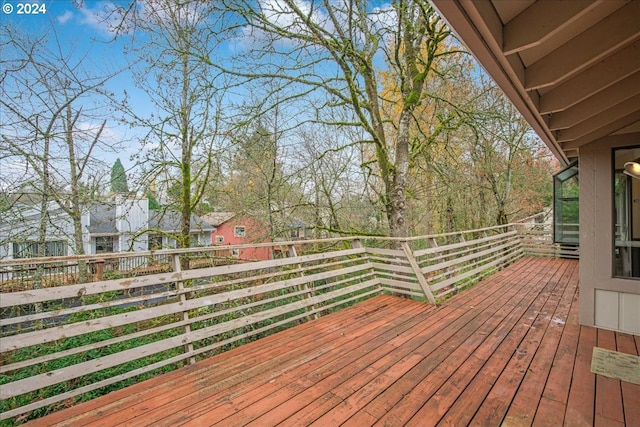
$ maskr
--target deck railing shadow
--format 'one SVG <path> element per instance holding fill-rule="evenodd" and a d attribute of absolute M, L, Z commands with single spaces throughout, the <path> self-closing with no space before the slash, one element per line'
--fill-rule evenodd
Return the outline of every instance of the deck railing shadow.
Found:
<path fill-rule="evenodd" d="M 136 253 L 106 254 L 77 257 L 0 261 L 1 313 L 0 419 L 17 421 L 38 417 L 79 400 L 85 400 L 185 365 L 382 293 L 391 293 L 435 304 L 527 254 L 561 255 L 550 242 L 544 228 L 520 223 L 497 227 L 404 239 L 353 237 Z M 246 260 L 230 257 L 230 250 L 269 245 L 281 257 L 266 261 Z M 80 283 L 78 265 L 99 266 L 114 265 L 111 275 L 96 269 Z M 184 256 L 189 257 L 190 270 L 182 270 Z M 42 271 L 50 271 L 48 282 L 43 286 Z M 54 272 L 62 266 L 73 266 L 68 272 Z"/>

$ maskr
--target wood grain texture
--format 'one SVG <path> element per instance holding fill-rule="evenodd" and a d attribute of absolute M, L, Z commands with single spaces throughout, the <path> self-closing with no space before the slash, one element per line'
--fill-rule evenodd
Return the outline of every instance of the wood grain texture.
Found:
<path fill-rule="evenodd" d="M 597 346 L 638 355 L 640 337 L 579 326 L 577 297 L 578 261 L 524 257 L 518 262 L 448 300 L 438 307 L 413 300 L 383 295 L 175 371 L 31 422 L 37 426 L 187 426 L 206 425 L 299 426 L 306 425 L 387 426 L 478 425 L 632 425 L 638 418 L 640 387 L 607 378 L 601 379 L 590 372 L 592 346 Z"/>

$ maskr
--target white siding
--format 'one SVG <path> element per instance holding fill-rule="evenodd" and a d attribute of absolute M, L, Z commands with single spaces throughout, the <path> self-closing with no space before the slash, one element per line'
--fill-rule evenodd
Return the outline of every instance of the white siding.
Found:
<path fill-rule="evenodd" d="M 145 199 L 119 199 L 116 208 L 116 228 L 121 234 L 117 251 L 138 251 L 147 250 L 148 246 L 148 238 L 146 233 L 135 235 L 148 227 L 148 201 Z"/>
<path fill-rule="evenodd" d="M 38 241 L 39 214 L 37 209 L 29 209 L 18 213 L 12 218 L 10 217 L 6 218 L 6 222 L 0 225 L 0 258 L 13 258 L 13 242 Z M 66 215 L 57 210 L 55 205 L 51 205 L 49 222 L 47 226 L 46 241 L 65 241 L 70 243 L 68 246 L 68 254 L 73 255 L 73 225 L 70 218 Z"/>

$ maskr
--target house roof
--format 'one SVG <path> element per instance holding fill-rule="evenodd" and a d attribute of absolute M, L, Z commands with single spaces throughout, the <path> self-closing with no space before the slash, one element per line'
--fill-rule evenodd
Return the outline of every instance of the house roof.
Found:
<path fill-rule="evenodd" d="M 218 227 L 233 218 L 236 214 L 232 212 L 212 212 L 202 216 L 202 219 L 214 227 Z"/>
<path fill-rule="evenodd" d="M 90 213 L 90 224 L 87 228 L 89 232 L 94 235 L 114 235 L 119 234 L 116 224 L 117 215 L 115 203 L 102 202 L 91 205 L 89 209 Z M 168 210 L 149 210 L 148 227 L 146 228 L 160 230 L 166 232 L 178 232 L 180 229 L 181 213 L 176 211 Z M 195 232 L 204 231 L 211 231 L 215 228 L 196 215 L 191 214 L 191 230 Z"/>
<path fill-rule="evenodd" d="M 37 228 L 36 224 L 40 222 L 42 215 L 40 208 L 20 202 L 12 206 L 11 211 L 1 212 L 0 221 L 0 234 L 5 235 L 12 235 L 18 230 L 22 230 L 24 227 L 29 228 Z M 63 209 L 51 204 L 47 210 L 48 218 L 49 222 L 54 224 L 62 220 L 67 216 Z"/>
<path fill-rule="evenodd" d="M 181 217 L 181 213 L 177 211 L 167 210 L 149 210 L 149 228 L 154 229 L 158 229 L 167 232 L 178 232 L 180 229 Z M 192 232 L 197 231 L 212 231 L 216 228 L 199 216 L 192 214 L 190 221 L 190 228 Z"/>
<path fill-rule="evenodd" d="M 433 0 L 433 4 L 454 31 L 511 100 L 554 154 L 564 163 L 577 156 L 581 147 L 611 135 L 632 139 L 640 135 L 640 11 L 640 1 L 616 0 L 567 0 L 561 1 L 529 0 L 509 1 Z"/>
<path fill-rule="evenodd" d="M 114 204 L 106 203 L 94 203 L 89 207 L 90 219 L 90 223 L 87 229 L 91 234 L 97 234 L 114 235 L 119 233 L 116 227 L 116 208 Z"/>

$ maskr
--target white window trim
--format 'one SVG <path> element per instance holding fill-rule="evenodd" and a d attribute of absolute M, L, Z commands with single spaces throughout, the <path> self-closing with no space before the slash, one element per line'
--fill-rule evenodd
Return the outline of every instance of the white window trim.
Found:
<path fill-rule="evenodd" d="M 239 226 L 234 226 L 234 235 L 235 237 L 244 238 L 246 235 L 246 227 L 243 225 L 237 225 Z M 239 227 L 240 228 L 244 229 L 243 230 L 241 236 L 238 232 Z"/>

